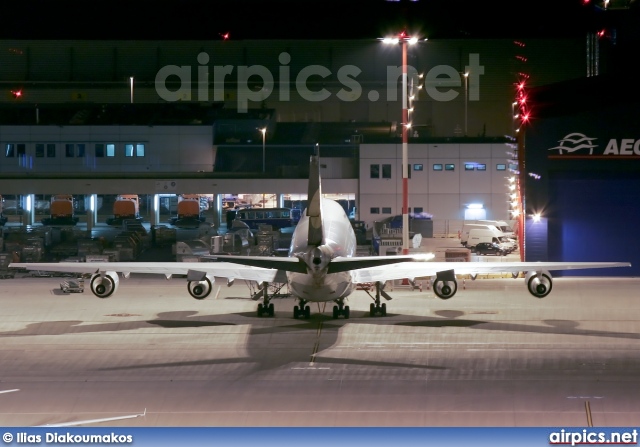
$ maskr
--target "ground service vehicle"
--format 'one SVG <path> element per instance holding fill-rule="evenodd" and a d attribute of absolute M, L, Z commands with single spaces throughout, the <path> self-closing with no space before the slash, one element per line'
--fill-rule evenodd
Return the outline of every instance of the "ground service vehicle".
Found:
<path fill-rule="evenodd" d="M 74 201 L 72 195 L 54 195 L 51 197 L 50 216 L 42 219 L 43 225 L 76 225 L 80 219 L 74 215 Z"/>
<path fill-rule="evenodd" d="M 184 194 L 179 196 L 177 207 L 177 216 L 170 219 L 170 224 L 177 226 L 192 226 L 197 227 L 200 223 L 205 222 L 206 218 L 201 215 L 200 196 L 196 194 Z"/>
<path fill-rule="evenodd" d="M 258 230 L 260 225 L 271 225 L 272 229 L 277 230 L 284 228 L 296 226 L 300 219 L 301 213 L 300 209 L 280 208 L 255 208 L 251 209 L 244 209 L 236 211 L 236 219 L 246 223 L 251 230 Z"/>
<path fill-rule="evenodd" d="M 107 219 L 106 222 L 109 225 L 121 225 L 124 220 L 135 220 L 142 221 L 142 219 L 139 215 L 139 199 L 138 195 L 118 195 L 113 206 L 113 217 Z"/>

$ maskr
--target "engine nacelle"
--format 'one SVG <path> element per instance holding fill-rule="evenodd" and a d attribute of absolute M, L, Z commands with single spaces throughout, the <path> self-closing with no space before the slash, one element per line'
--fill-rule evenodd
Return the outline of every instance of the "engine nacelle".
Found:
<path fill-rule="evenodd" d="M 538 298 L 543 298 L 547 296 L 551 291 L 552 287 L 552 277 L 549 271 L 528 271 L 525 277 L 525 281 L 528 291 L 534 296 Z"/>
<path fill-rule="evenodd" d="M 90 280 L 90 286 L 92 293 L 100 299 L 107 298 L 117 291 L 119 283 L 119 278 L 117 272 L 112 271 L 108 271 L 103 273 L 97 273 L 93 275 Z"/>
<path fill-rule="evenodd" d="M 454 296 L 457 291 L 457 282 L 455 279 L 451 281 L 443 281 L 436 278 L 431 281 L 432 288 L 436 296 L 441 299 L 446 300 Z"/>
<path fill-rule="evenodd" d="M 188 281 L 188 291 L 192 297 L 198 300 L 203 300 L 209 296 L 213 288 L 213 284 L 215 283 L 215 279 L 209 275 L 205 275 L 203 279 L 199 281 Z"/>

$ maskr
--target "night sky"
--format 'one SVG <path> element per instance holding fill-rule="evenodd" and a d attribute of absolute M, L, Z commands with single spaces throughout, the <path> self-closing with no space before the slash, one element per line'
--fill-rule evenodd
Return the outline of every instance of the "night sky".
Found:
<path fill-rule="evenodd" d="M 581 35 L 607 25 L 612 19 L 612 10 L 604 14 L 597 6 L 598 0 L 511 0 L 507 1 L 475 0 L 401 0 L 393 2 L 382 0 L 140 0 L 24 0 L 3 2 L 0 11 L 3 16 L 0 39 L 170 39 L 218 40 L 228 32 L 231 39 L 345 39 L 375 38 L 404 27 L 430 38 L 488 38 L 565 37 Z"/>

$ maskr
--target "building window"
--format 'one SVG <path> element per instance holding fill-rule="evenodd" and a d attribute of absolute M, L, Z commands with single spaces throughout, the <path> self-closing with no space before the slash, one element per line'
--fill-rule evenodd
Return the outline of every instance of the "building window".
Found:
<path fill-rule="evenodd" d="M 371 207 L 370 210 L 370 214 L 380 214 L 380 208 L 378 207 Z"/>
<path fill-rule="evenodd" d="M 74 157 L 75 154 L 74 153 L 75 145 L 73 144 L 65 144 L 65 153 L 66 157 Z"/>
<path fill-rule="evenodd" d="M 501 171 L 505 171 L 506 169 L 506 164 L 497 164 L 496 166 L 496 170 Z"/>
<path fill-rule="evenodd" d="M 41 143 L 35 145 L 35 154 L 36 158 L 44 158 L 45 152 L 45 145 Z"/>
<path fill-rule="evenodd" d="M 383 164 L 382 167 L 382 178 L 387 179 L 391 179 L 391 164 Z"/>
<path fill-rule="evenodd" d="M 486 171 L 486 164 L 477 164 L 476 166 L 476 170 L 481 171 Z"/>
<path fill-rule="evenodd" d="M 105 156 L 105 145 L 101 143 L 96 143 L 95 146 L 95 157 L 97 158 L 101 158 Z"/>
<path fill-rule="evenodd" d="M 81 157 L 79 158 L 85 157 L 85 151 L 86 145 L 84 144 L 77 144 L 76 147 L 77 151 L 76 153 L 77 157 Z"/>
<path fill-rule="evenodd" d="M 380 178 L 380 165 L 378 164 L 371 164 L 370 167 L 370 178 Z"/>
<path fill-rule="evenodd" d="M 26 154 L 26 144 L 20 144 L 8 143 L 5 147 L 5 157 L 9 158 L 18 157 L 24 157 Z"/>
<path fill-rule="evenodd" d="M 48 143 L 46 146 L 47 158 L 55 158 L 56 156 L 56 144 L 52 143 Z"/>
<path fill-rule="evenodd" d="M 441 164 L 434 164 L 433 166 L 433 170 L 436 171 L 442 171 L 443 169 L 443 165 Z"/>
<path fill-rule="evenodd" d="M 415 214 L 419 214 L 423 212 L 423 207 L 414 207 L 414 212 Z"/>
<path fill-rule="evenodd" d="M 475 165 L 471 163 L 466 163 L 465 166 L 465 171 L 471 171 L 475 170 Z"/>
<path fill-rule="evenodd" d="M 455 169 L 455 165 L 453 164 L 445 164 L 445 170 L 448 171 L 454 171 Z"/>
<path fill-rule="evenodd" d="M 107 143 L 109 144 L 106 144 L 106 156 L 109 157 L 115 157 L 115 144 L 111 143 Z"/>
<path fill-rule="evenodd" d="M 414 164 L 413 166 L 413 170 L 416 171 L 423 171 L 423 164 Z"/>
<path fill-rule="evenodd" d="M 391 214 L 391 207 L 382 207 L 382 214 Z"/>
<path fill-rule="evenodd" d="M 140 143 L 134 144 L 128 143 L 126 144 L 125 145 L 125 156 L 128 157 L 144 157 L 145 149 L 145 145 Z"/>

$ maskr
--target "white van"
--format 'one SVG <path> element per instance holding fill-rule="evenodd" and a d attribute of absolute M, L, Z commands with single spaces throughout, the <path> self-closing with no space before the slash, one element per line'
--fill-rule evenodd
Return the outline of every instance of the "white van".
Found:
<path fill-rule="evenodd" d="M 472 223 L 465 223 L 463 226 L 460 237 L 461 245 L 466 247 L 468 242 L 469 234 L 470 231 L 476 229 L 490 230 L 498 233 L 502 233 L 498 228 L 493 225 L 488 224 Z"/>
<path fill-rule="evenodd" d="M 466 246 L 470 248 L 475 247 L 479 243 L 485 242 L 492 243 L 496 243 L 502 246 L 502 242 L 501 240 L 502 234 L 499 230 L 485 229 L 476 228 L 469 231 L 468 239 L 466 245 Z"/>
<path fill-rule="evenodd" d="M 510 226 L 506 221 L 484 220 L 477 220 L 474 222 L 480 224 L 493 225 L 505 234 L 503 235 L 509 238 L 514 238 L 514 234 L 513 230 Z"/>

